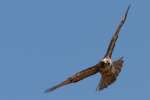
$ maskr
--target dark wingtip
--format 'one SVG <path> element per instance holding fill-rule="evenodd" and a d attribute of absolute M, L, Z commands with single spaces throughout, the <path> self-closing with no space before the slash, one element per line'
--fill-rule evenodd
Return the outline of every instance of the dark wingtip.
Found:
<path fill-rule="evenodd" d="M 129 4 L 127 9 L 129 10 L 131 8 L 131 4 Z"/>
<path fill-rule="evenodd" d="M 104 87 L 100 86 L 97 86 L 96 91 L 100 92 L 104 90 L 106 90 L 104 89 L 108 87 L 109 86 Z"/>
<path fill-rule="evenodd" d="M 48 93 L 52 91 L 48 89 L 44 91 L 44 93 Z"/>
<path fill-rule="evenodd" d="M 96 91 L 101 91 L 105 88 L 99 87 L 98 87 L 97 86 Z"/>
<path fill-rule="evenodd" d="M 52 87 L 44 91 L 44 93 L 48 93 L 53 91 L 56 90 L 56 89 L 61 87 L 70 83 L 70 80 L 67 80 L 63 81 L 63 82 Z"/>
<path fill-rule="evenodd" d="M 128 13 L 130 8 L 131 8 L 131 4 L 129 4 L 127 9 L 126 13 Z"/>
<path fill-rule="evenodd" d="M 125 13 L 124 20 L 125 21 L 127 17 L 130 7 L 131 9 L 131 4 L 129 4 Z"/>
<path fill-rule="evenodd" d="M 49 91 L 50 90 L 45 90 L 44 93 L 48 93 Z"/>
<path fill-rule="evenodd" d="M 44 93 L 48 93 L 53 91 L 62 86 L 66 84 L 62 83 L 57 85 L 56 85 L 51 88 L 48 89 L 44 91 Z"/>
<path fill-rule="evenodd" d="M 54 88 L 50 88 L 46 90 L 45 89 L 44 93 L 48 93 L 53 91 L 54 90 L 56 89 Z"/>

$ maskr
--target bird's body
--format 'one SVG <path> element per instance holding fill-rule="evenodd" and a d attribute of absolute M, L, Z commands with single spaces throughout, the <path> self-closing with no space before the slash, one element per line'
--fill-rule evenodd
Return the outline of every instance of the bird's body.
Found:
<path fill-rule="evenodd" d="M 95 65 L 84 70 L 79 72 L 68 78 L 64 81 L 61 83 L 56 85 L 51 88 L 48 89 L 44 92 L 50 92 L 58 88 L 68 84 L 75 83 L 86 78 L 87 77 L 88 77 L 97 73 L 100 73 L 101 75 L 101 79 L 98 85 L 97 90 L 101 90 L 107 87 L 114 82 L 117 78 L 117 77 L 119 74 L 123 66 L 123 57 L 122 57 L 115 61 L 112 61 L 112 53 L 114 49 L 116 41 L 117 41 L 119 33 L 121 29 L 121 28 L 125 22 L 125 21 L 127 17 L 128 11 L 130 7 L 129 5 L 128 7 L 125 14 L 121 20 L 121 21 L 116 30 L 113 37 L 112 38 L 108 47 L 107 51 L 105 55 L 101 61 Z"/>

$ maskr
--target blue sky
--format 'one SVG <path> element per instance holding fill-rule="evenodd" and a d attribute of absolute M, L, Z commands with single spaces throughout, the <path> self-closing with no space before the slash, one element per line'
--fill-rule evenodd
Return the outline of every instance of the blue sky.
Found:
<path fill-rule="evenodd" d="M 0 100 L 82 100 L 96 100 L 103 99 L 108 100 L 113 99 L 120 100 L 126 100 L 131 98 L 137 100 L 146 99 L 150 99 L 150 79 L 148 78 L 150 75 L 149 57 L 150 45 L 149 47 L 150 40 L 149 21 L 150 15 L 149 11 L 150 7 L 150 1 L 146 0 L 120 0 L 116 1 L 106 0 L 1 0 L 0 3 Z M 129 4 L 132 4 L 127 21 L 121 31 L 120 36 L 113 54 L 113 58 L 116 59 L 121 56 L 124 56 L 125 63 L 123 70 L 115 83 L 108 88 L 101 92 L 96 92 L 96 88 L 100 78 L 98 74 L 88 78 L 78 83 L 66 86 L 55 91 L 49 94 L 44 94 L 43 91 L 48 88 L 62 81 L 72 74 L 97 63 L 102 58 L 106 51 L 107 46 L 114 31 L 120 20 L 121 15 L 123 15 L 125 10 Z"/>

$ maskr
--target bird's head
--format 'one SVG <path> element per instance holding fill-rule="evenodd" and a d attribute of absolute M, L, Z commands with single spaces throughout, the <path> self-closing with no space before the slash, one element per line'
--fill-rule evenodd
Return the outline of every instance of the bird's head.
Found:
<path fill-rule="evenodd" d="M 112 65 L 112 61 L 111 58 L 107 57 L 103 58 L 101 61 L 104 65 L 111 66 Z"/>

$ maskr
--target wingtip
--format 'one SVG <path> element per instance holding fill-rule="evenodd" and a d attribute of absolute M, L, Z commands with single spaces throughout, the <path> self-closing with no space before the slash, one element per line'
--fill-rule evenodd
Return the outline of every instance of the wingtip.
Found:
<path fill-rule="evenodd" d="M 130 9 L 132 5 L 133 4 L 129 4 L 127 9 Z"/>
<path fill-rule="evenodd" d="M 98 87 L 97 86 L 96 91 L 100 92 L 105 89 L 102 87 Z"/>
<path fill-rule="evenodd" d="M 127 14 L 130 8 L 131 8 L 131 4 L 129 4 L 127 8 L 127 12 L 126 10 Z"/>
<path fill-rule="evenodd" d="M 54 90 L 54 89 L 51 88 L 46 90 L 45 89 L 44 93 L 48 93 Z"/>
<path fill-rule="evenodd" d="M 46 90 L 42 93 L 48 93 L 50 91 Z"/>
<path fill-rule="evenodd" d="M 62 82 L 48 89 L 44 91 L 44 93 L 48 93 L 53 91 L 61 87 L 70 83 L 70 80 L 66 80 Z"/>
<path fill-rule="evenodd" d="M 122 21 L 125 21 L 127 17 L 130 7 L 131 9 L 131 4 L 129 4 L 127 8 L 124 16 L 123 17 Z"/>
<path fill-rule="evenodd" d="M 96 91 L 101 91 L 105 89 L 106 88 L 108 88 L 106 87 L 108 86 L 104 87 L 99 84 L 96 89 Z"/>

